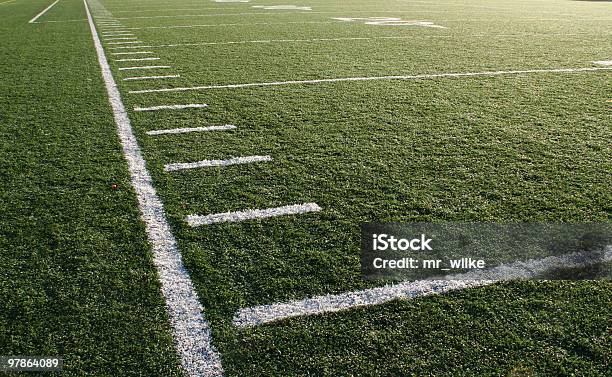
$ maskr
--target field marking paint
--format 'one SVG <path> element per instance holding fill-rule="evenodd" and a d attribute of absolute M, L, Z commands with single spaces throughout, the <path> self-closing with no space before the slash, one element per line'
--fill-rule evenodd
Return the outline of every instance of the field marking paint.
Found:
<path fill-rule="evenodd" d="M 118 20 L 133 19 L 144 19 L 167 18 L 196 17 L 205 17 L 228 16 L 239 16 L 264 15 L 273 16 L 291 14 L 340 14 L 344 11 L 318 11 L 314 12 L 308 11 L 288 11 L 280 13 L 272 12 L 260 12 L 226 13 L 202 14 L 193 14 L 171 15 L 145 16 L 127 17 L 117 17 Z M 390 11 L 376 11 L 376 13 L 411 13 L 415 11 L 411 10 L 400 10 L 394 11 L 388 10 Z M 350 13 L 372 13 L 372 11 L 360 10 L 354 10 Z M 428 13 L 436 12 L 437 13 L 443 13 L 447 11 L 444 11 L 429 10 Z"/>
<path fill-rule="evenodd" d="M 245 157 L 236 157 L 224 160 L 205 160 L 189 163 L 177 163 L 169 164 L 165 165 L 164 170 L 168 172 L 191 169 L 211 167 L 223 167 L 227 166 L 245 164 L 261 162 L 267 162 L 272 161 L 272 156 L 247 156 Z"/>
<path fill-rule="evenodd" d="M 126 41 L 124 42 L 110 42 L 106 44 L 111 45 L 129 44 L 139 44 L 143 42 L 139 41 Z"/>
<path fill-rule="evenodd" d="M 138 46 L 127 46 L 115 47 L 111 47 L 109 48 L 113 50 L 126 49 L 133 49 L 146 48 L 150 48 L 154 46 L 144 45 L 140 45 Z"/>
<path fill-rule="evenodd" d="M 575 253 L 558 256 L 552 256 L 536 260 L 532 259 L 503 265 L 487 270 L 474 271 L 461 274 L 449 275 L 440 280 L 424 280 L 402 283 L 358 291 L 330 295 L 318 296 L 306 299 L 251 307 L 238 310 L 234 315 L 233 324 L 239 327 L 250 327 L 297 316 L 312 315 L 341 311 L 357 307 L 376 305 L 399 299 L 408 299 L 473 287 L 485 286 L 496 282 L 520 279 L 533 278 L 547 271 L 558 268 L 579 268 L 602 262 L 612 260 L 612 247 L 608 246 L 602 253 Z"/>
<path fill-rule="evenodd" d="M 29 23 L 33 23 L 39 18 L 43 15 L 49 10 L 56 4 L 60 1 L 58 0 L 57 0 L 54 2 L 38 14 L 32 18 L 29 22 Z"/>
<path fill-rule="evenodd" d="M 115 38 L 114 36 L 111 38 L 104 38 L 105 41 L 120 40 L 134 40 L 138 38 L 136 37 L 119 37 Z"/>
<path fill-rule="evenodd" d="M 316 203 L 304 203 L 306 204 L 290 205 L 281 207 L 264 209 L 248 210 L 207 215 L 190 215 L 186 217 L 186 221 L 191 227 L 195 227 L 199 226 L 225 222 L 237 222 L 249 220 L 269 218 L 279 216 L 302 214 L 312 212 L 317 212 L 322 210 Z"/>
<path fill-rule="evenodd" d="M 170 129 L 154 130 L 146 132 L 146 134 L 151 136 L 171 134 L 178 134 L 196 132 L 222 131 L 227 130 L 236 129 L 236 126 L 232 125 L 223 125 L 221 126 L 194 127 L 192 128 L 182 128 Z"/>
<path fill-rule="evenodd" d="M 0 5 L 4 5 L 8 3 L 14 2 L 16 0 L 10 0 L 0 3 Z"/>
<path fill-rule="evenodd" d="M 160 60 L 160 58 L 156 57 L 149 57 L 147 58 L 135 58 L 121 59 L 117 59 L 114 61 L 118 62 L 137 61 L 151 61 Z"/>
<path fill-rule="evenodd" d="M 124 70 L 140 70 L 159 69 L 167 69 L 172 67 L 170 66 L 139 66 L 137 67 L 125 67 L 119 68 L 117 69 L 121 71 Z"/>
<path fill-rule="evenodd" d="M 255 8 L 267 10 L 297 10 L 310 11 L 313 9 L 309 6 L 305 6 L 287 5 L 271 5 L 267 6 L 263 5 L 255 5 L 251 8 Z"/>
<path fill-rule="evenodd" d="M 426 74 L 418 75 L 382 76 L 360 77 L 333 78 L 327 79 L 299 80 L 270 82 L 218 85 L 154 89 L 129 91 L 130 94 L 137 94 L 167 92 L 175 92 L 197 90 L 228 89 L 274 86 L 311 84 L 327 83 L 346 82 L 380 81 L 385 80 L 417 80 L 422 79 L 445 78 L 471 77 L 488 76 L 515 75 L 537 73 L 571 73 L 584 72 L 605 71 L 612 70 L 612 68 L 572 68 L 550 69 L 517 70 L 507 71 L 495 71 L 452 73 Z"/>
<path fill-rule="evenodd" d="M 134 135 L 128 115 L 115 82 L 86 0 L 83 0 L 99 63 L 116 124 L 118 134 L 129 169 L 132 185 L 136 193 L 142 218 L 146 226 L 147 235 L 152 248 L 154 259 L 173 332 L 175 344 L 185 370 L 189 376 L 220 376 L 224 374 L 219 355 L 211 342 L 211 327 L 204 317 L 203 310 L 192 282 L 185 268 L 173 234 L 167 221 L 163 205 L 157 195 L 137 141 Z"/>
<path fill-rule="evenodd" d="M 338 23 L 333 21 L 309 21 L 305 22 L 279 22 L 245 23 L 235 23 L 213 24 L 180 25 L 160 26 L 134 27 L 126 28 L 131 30 L 150 29 L 163 29 L 186 28 L 209 27 L 223 27 L 242 26 L 265 25 L 277 25 L 300 24 L 327 24 Z"/>
<path fill-rule="evenodd" d="M 184 43 L 150 46 L 152 48 L 165 48 L 172 47 L 195 46 L 237 45 L 244 44 L 289 43 L 329 42 L 340 41 L 358 41 L 381 40 L 391 40 L 414 39 L 414 36 L 383 36 L 381 37 L 349 37 L 327 38 L 299 39 L 280 39 L 258 40 L 231 41 L 221 42 L 204 42 Z M 537 36 L 555 36 L 560 35 L 564 36 L 573 35 L 584 35 L 577 33 L 569 34 L 565 33 L 561 34 L 537 34 L 532 33 L 528 34 L 484 34 L 466 35 L 466 37 L 514 37 Z M 453 35 L 429 35 L 420 37 L 424 38 L 451 38 L 456 37 Z M 601 62 L 593 62 L 597 63 Z"/>
<path fill-rule="evenodd" d="M 143 54 L 151 54 L 155 52 L 151 51 L 132 51 L 130 52 L 115 52 L 110 54 L 113 55 L 126 55 Z"/>
<path fill-rule="evenodd" d="M 151 111 L 164 110 L 174 110 L 178 109 L 197 108 L 205 108 L 209 106 L 206 104 L 187 104 L 185 105 L 164 105 L 149 107 L 136 107 L 135 106 L 134 111 L 139 112 Z"/>
<path fill-rule="evenodd" d="M 594 65 L 595 64 L 606 66 L 612 66 L 612 60 L 603 60 L 601 61 L 593 61 Z"/>
<path fill-rule="evenodd" d="M 181 76 L 177 74 L 177 75 L 154 76 L 129 77 L 125 78 L 123 78 L 123 81 L 127 81 L 146 80 L 154 80 L 161 79 L 178 78 Z"/>

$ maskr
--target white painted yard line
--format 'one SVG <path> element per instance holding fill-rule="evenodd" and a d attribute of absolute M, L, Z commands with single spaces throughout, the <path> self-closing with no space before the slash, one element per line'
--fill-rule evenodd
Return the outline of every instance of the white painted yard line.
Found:
<path fill-rule="evenodd" d="M 137 27 L 131 27 L 127 29 L 133 30 L 148 29 L 163 29 L 186 28 L 211 27 L 223 27 L 242 26 L 265 25 L 276 25 L 299 24 L 326 24 L 337 23 L 337 21 L 311 21 L 307 22 L 272 22 L 250 23 L 234 23 L 212 24 L 181 25 L 159 26 Z"/>
<path fill-rule="evenodd" d="M 602 255 L 594 256 L 590 253 L 575 253 L 559 256 L 552 256 L 537 260 L 532 259 L 524 262 L 515 262 L 490 269 L 446 276 L 443 280 L 424 280 L 387 285 L 382 287 L 331 295 L 318 296 L 306 299 L 240 309 L 235 314 L 233 320 L 234 325 L 241 327 L 246 327 L 259 325 L 292 317 L 342 311 L 357 307 L 376 305 L 399 299 L 408 299 L 442 293 L 454 290 L 488 285 L 496 282 L 519 279 L 534 278 L 543 273 L 558 268 L 580 268 L 604 261 L 612 261 L 612 247 L 608 246 Z"/>
<path fill-rule="evenodd" d="M 190 169 L 202 168 L 211 167 L 222 167 L 234 165 L 254 163 L 261 162 L 267 162 L 272 161 L 272 156 L 246 156 L 244 157 L 237 157 L 224 160 L 205 160 L 196 162 L 188 163 L 177 163 L 169 164 L 165 165 L 164 170 L 168 172 Z"/>
<path fill-rule="evenodd" d="M 117 69 L 121 71 L 126 70 L 141 70 L 160 69 L 168 69 L 172 67 L 170 66 L 139 66 L 137 67 L 125 67 L 119 68 Z"/>
<path fill-rule="evenodd" d="M 255 44 L 278 43 L 298 43 L 321 42 L 346 41 L 390 40 L 407 39 L 414 39 L 414 36 L 393 36 L 371 37 L 350 37 L 328 38 L 300 39 L 280 39 L 258 40 L 229 41 L 223 42 L 204 42 L 184 43 L 150 46 L 153 48 L 180 47 L 185 46 L 205 46 L 226 45 Z M 557 34 L 533 33 L 525 33 L 523 34 L 477 34 L 469 35 L 469 37 L 514 37 L 537 36 L 554 36 L 563 35 L 561 36 L 578 35 L 583 36 L 584 34 L 577 33 L 567 34 L 569 33 Z M 456 35 L 428 35 L 420 37 L 425 38 L 456 38 Z M 603 64 L 606 61 L 593 63 Z"/>
<path fill-rule="evenodd" d="M 512 75 L 542 73 L 568 73 L 587 72 L 604 71 L 611 70 L 612 68 L 572 68 L 550 69 L 517 70 L 507 71 L 494 71 L 476 72 L 454 73 L 425 74 L 417 75 L 382 76 L 360 77 L 333 78 L 325 79 L 301 80 L 270 82 L 249 83 L 239 84 L 197 86 L 193 87 L 186 87 L 155 89 L 129 91 L 129 93 L 134 94 L 165 92 L 175 92 L 197 90 L 228 89 L 255 87 L 314 84 L 324 83 L 347 82 L 380 81 L 383 80 L 411 80 L 441 78 L 455 78 L 468 77 L 491 76 Z"/>
<path fill-rule="evenodd" d="M 321 211 L 321 208 L 315 203 L 305 203 L 307 204 L 291 205 L 274 208 L 250 210 L 223 213 L 207 215 L 191 215 L 187 216 L 186 221 L 190 226 L 195 227 L 199 226 L 225 222 L 237 222 L 249 220 L 269 218 L 280 216 L 301 214 Z"/>
<path fill-rule="evenodd" d="M 198 17 L 208 17 L 231 16 L 249 16 L 256 15 L 275 16 L 291 14 L 344 14 L 348 12 L 344 11 L 290 11 L 283 11 L 281 12 L 253 12 L 231 13 L 196 14 L 168 15 L 146 16 L 124 17 L 117 17 L 118 20 L 133 19 L 144 19 L 167 18 Z M 414 10 L 395 10 L 397 11 L 387 10 L 382 11 L 380 10 L 374 13 L 414 13 Z M 371 10 L 352 10 L 347 13 L 373 13 Z M 443 13 L 448 12 L 444 10 L 428 10 L 427 13 Z"/>
<path fill-rule="evenodd" d="M 236 126 L 232 125 L 223 125 L 221 126 L 195 127 L 191 128 L 183 128 L 169 129 L 155 130 L 149 131 L 145 134 L 152 136 L 171 134 L 178 134 L 196 132 L 222 131 L 227 130 L 236 129 Z"/>
<path fill-rule="evenodd" d="M 124 42 L 111 42 L 106 44 L 111 45 L 129 44 L 139 44 L 143 42 L 139 41 L 126 41 Z"/>
<path fill-rule="evenodd" d="M 0 3 L 0 5 L 3 5 L 14 2 L 16 0 L 10 0 L 8 1 L 7 1 Z"/>
<path fill-rule="evenodd" d="M 151 111 L 164 110 L 174 110 L 192 108 L 205 108 L 209 106 L 206 104 L 187 104 L 185 105 L 164 105 L 149 107 L 136 107 L 135 106 L 134 111 L 139 112 Z"/>
<path fill-rule="evenodd" d="M 121 32 L 119 33 L 112 33 L 104 34 L 104 37 L 113 36 L 134 36 L 134 34 L 133 33 L 125 32 Z"/>
<path fill-rule="evenodd" d="M 60 1 L 58 0 L 57 0 L 54 2 L 38 14 L 32 18 L 29 22 L 29 23 L 33 23 L 39 18 L 43 15 L 49 10 L 56 4 Z"/>
<path fill-rule="evenodd" d="M 151 61 L 160 60 L 160 58 L 156 57 L 148 57 L 146 58 L 135 58 L 121 59 L 117 59 L 114 61 L 119 62 L 138 61 Z"/>
<path fill-rule="evenodd" d="M 603 60 L 601 61 L 593 61 L 594 65 L 595 64 L 606 66 L 612 66 L 612 60 Z"/>
<path fill-rule="evenodd" d="M 129 77 L 125 78 L 124 77 L 123 81 L 128 81 L 147 80 L 156 80 L 163 79 L 178 78 L 181 76 L 177 74 L 177 75 L 154 76 Z"/>
<path fill-rule="evenodd" d="M 146 48 L 150 48 L 153 46 L 145 45 L 142 45 L 138 46 L 125 46 L 115 47 L 111 47 L 109 48 L 113 50 L 126 49 L 133 49 Z"/>
<path fill-rule="evenodd" d="M 130 121 L 112 74 L 86 0 L 84 0 L 88 21 L 115 121 L 125 157 L 127 161 L 133 187 L 137 195 L 139 206 L 153 252 L 154 259 L 173 332 L 175 344 L 184 369 L 189 376 L 220 376 L 224 374 L 219 355 L 211 342 L 211 327 L 204 317 L 203 310 L 192 282 L 185 268 L 173 234 L 167 221 L 163 205 L 158 197 L 132 129 Z"/>
<path fill-rule="evenodd" d="M 151 51 L 132 51 L 130 52 L 115 52 L 110 54 L 113 55 L 126 55 L 143 54 L 151 54 L 155 52 Z"/>
<path fill-rule="evenodd" d="M 134 40 L 138 38 L 136 37 L 113 37 L 111 38 L 104 38 L 105 41 L 120 40 Z"/>

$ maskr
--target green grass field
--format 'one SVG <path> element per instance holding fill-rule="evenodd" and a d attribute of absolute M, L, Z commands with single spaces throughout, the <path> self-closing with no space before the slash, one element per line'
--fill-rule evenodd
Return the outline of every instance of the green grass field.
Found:
<path fill-rule="evenodd" d="M 0 355 L 62 355 L 65 375 L 171 376 L 186 373 L 176 349 L 177 336 L 167 310 L 150 230 L 126 160 L 125 141 L 119 138 L 92 31 L 98 35 L 152 181 L 212 335 L 212 343 L 226 376 L 610 376 L 612 285 L 609 281 L 515 281 L 335 312 L 287 318 L 256 326 L 236 326 L 235 317 L 241 309 L 377 287 L 382 283 L 362 280 L 359 266 L 360 224 L 367 222 L 610 222 L 612 218 L 612 66 L 597 63 L 612 60 L 612 2 L 603 1 L 505 1 L 495 0 L 393 1 L 369 0 L 289 2 L 298 8 L 268 9 L 285 1 L 139 0 L 86 0 L 92 23 L 83 0 L 0 0 L 0 178 Z M 191 227 L 187 216 L 279 207 L 316 202 L 319 212 Z M 166 164 L 270 155 L 270 161 L 166 172 Z M 228 130 L 150 135 L 152 130 L 234 125 Z M 137 109 L 194 104 L 208 107 L 143 111 Z"/>

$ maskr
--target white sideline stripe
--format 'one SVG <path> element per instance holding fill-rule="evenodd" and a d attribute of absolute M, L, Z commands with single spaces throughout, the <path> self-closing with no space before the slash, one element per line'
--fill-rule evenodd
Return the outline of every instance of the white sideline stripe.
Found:
<path fill-rule="evenodd" d="M 258 210 L 248 210 L 215 214 L 207 215 L 190 215 L 186 217 L 186 221 L 191 227 L 195 227 L 203 225 L 207 225 L 224 222 L 237 222 L 255 219 L 261 219 L 279 216 L 301 214 L 321 211 L 321 208 L 315 203 L 305 203 L 305 204 L 282 206 L 284 207 L 271 208 Z"/>
<path fill-rule="evenodd" d="M 140 66 L 138 67 L 125 67 L 119 68 L 117 69 L 121 71 L 124 70 L 139 70 L 158 69 L 164 69 L 171 68 L 171 66 Z"/>
<path fill-rule="evenodd" d="M 593 63 L 600 65 L 608 66 L 612 66 L 612 60 L 603 60 L 601 61 L 593 61 Z"/>
<path fill-rule="evenodd" d="M 125 36 L 127 37 L 119 37 L 115 38 L 115 37 L 109 38 L 105 38 L 103 39 L 107 41 L 116 40 L 133 40 L 138 38 L 136 37 L 129 37 Z"/>
<path fill-rule="evenodd" d="M 124 42 L 111 42 L 107 43 L 108 45 L 112 45 L 129 44 L 140 44 L 143 42 L 139 41 L 126 41 Z"/>
<path fill-rule="evenodd" d="M 155 52 L 149 51 L 133 51 L 131 52 L 119 52 L 111 53 L 111 55 L 125 55 L 142 54 L 151 54 Z"/>
<path fill-rule="evenodd" d="M 185 370 L 189 376 L 223 376 L 223 370 L 219 356 L 211 341 L 211 329 L 204 316 L 202 307 L 188 273 L 183 264 L 176 242 L 166 218 L 163 205 L 157 195 L 136 139 L 133 133 L 130 121 L 123 103 L 99 38 L 86 0 L 84 0 L 87 16 L 103 77 L 117 127 L 117 132 L 121 142 L 130 173 L 132 184 L 136 192 L 143 221 L 145 222 L 148 238 L 152 248 L 161 286 L 173 332 L 175 344 Z"/>
<path fill-rule="evenodd" d="M 56 4 L 60 1 L 58 0 L 57 0 L 54 2 L 38 14 L 32 18 L 29 22 L 29 23 L 33 23 L 39 18 L 43 15 L 49 10 Z"/>
<path fill-rule="evenodd" d="M 148 111 L 165 110 L 167 109 L 172 110 L 176 109 L 197 108 L 205 108 L 209 106 L 206 104 L 188 104 L 186 105 L 165 105 L 149 107 L 144 108 L 140 107 L 136 107 L 135 106 L 134 111 L 141 112 Z"/>
<path fill-rule="evenodd" d="M 494 71 L 476 72 L 454 73 L 427 74 L 417 75 L 382 76 L 362 77 L 333 78 L 327 79 L 300 80 L 271 82 L 248 83 L 242 84 L 214 85 L 187 87 L 169 88 L 140 90 L 130 91 L 129 94 L 135 94 L 165 92 L 175 92 L 197 90 L 222 89 L 274 86 L 327 83 L 344 82 L 367 81 L 394 80 L 412 80 L 438 78 L 447 78 L 468 77 L 489 76 L 512 75 L 536 73 L 564 73 L 587 72 L 611 70 L 612 68 L 573 68 L 551 69 L 516 70 L 510 71 Z"/>
<path fill-rule="evenodd" d="M 134 36 L 134 34 L 133 33 L 125 32 L 119 32 L 115 33 L 106 33 L 102 35 L 104 36 Z"/>
<path fill-rule="evenodd" d="M 248 156 L 244 157 L 236 157 L 224 160 L 205 160 L 196 162 L 188 163 L 177 163 L 169 164 L 165 165 L 164 170 L 168 172 L 190 169 L 212 167 L 221 167 L 242 164 L 246 164 L 260 162 L 267 162 L 272 161 L 271 156 Z"/>
<path fill-rule="evenodd" d="M 204 127 L 184 128 L 168 129 L 158 130 L 154 130 L 146 132 L 147 135 L 156 136 L 154 135 L 176 134 L 196 132 L 200 132 L 219 131 L 227 130 L 236 129 L 236 126 L 232 125 L 224 125 L 222 126 L 212 126 Z"/>
<path fill-rule="evenodd" d="M 536 260 L 532 259 L 508 264 L 482 271 L 476 271 L 446 276 L 444 280 L 424 280 L 402 283 L 364 290 L 332 295 L 318 296 L 306 299 L 251 307 L 238 310 L 234 315 L 233 324 L 239 327 L 246 327 L 259 325 L 292 317 L 342 311 L 357 307 L 376 305 L 399 299 L 406 299 L 442 293 L 454 290 L 488 285 L 500 281 L 538 277 L 542 273 L 557 268 L 574 268 L 587 266 L 595 263 L 612 260 L 612 246 L 607 246 L 602 255 L 596 256 L 586 253 L 575 253 L 558 256 L 552 256 Z"/>
<path fill-rule="evenodd" d="M 178 78 L 181 76 L 179 75 L 166 75 L 164 76 L 147 76 L 135 77 L 131 77 L 123 78 L 123 81 L 127 81 L 144 80 L 166 79 L 171 78 Z"/>
<path fill-rule="evenodd" d="M 124 59 L 120 59 L 114 60 L 117 62 L 137 61 L 151 61 L 160 60 L 160 58 L 156 57 L 150 57 L 148 58 L 134 58 Z"/>

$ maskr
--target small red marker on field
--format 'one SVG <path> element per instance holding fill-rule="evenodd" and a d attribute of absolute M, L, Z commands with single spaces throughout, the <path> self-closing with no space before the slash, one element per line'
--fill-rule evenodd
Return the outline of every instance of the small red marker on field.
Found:
<path fill-rule="evenodd" d="M 111 187 L 112 190 L 116 190 L 118 187 L 118 185 L 116 184 L 112 184 Z"/>

